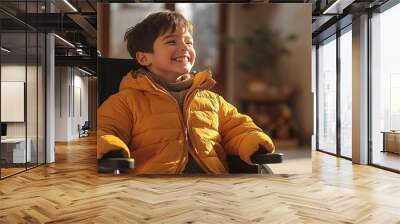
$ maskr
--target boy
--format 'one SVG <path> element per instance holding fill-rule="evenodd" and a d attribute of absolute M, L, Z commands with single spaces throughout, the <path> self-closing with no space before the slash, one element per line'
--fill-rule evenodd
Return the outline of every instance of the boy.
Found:
<path fill-rule="evenodd" d="M 215 83 L 211 76 L 211 72 L 207 70 L 193 75 L 190 72 L 196 58 L 196 54 L 193 46 L 192 29 L 192 24 L 180 14 L 176 12 L 165 11 L 151 14 L 141 22 L 126 32 L 125 37 L 129 54 L 142 66 L 138 70 L 129 72 L 120 83 L 120 89 L 118 93 L 108 98 L 98 110 L 98 142 L 97 159 L 109 156 L 118 149 L 122 149 L 124 156 L 134 158 L 135 164 L 134 173 L 170 174 L 189 173 L 208 173 L 219 174 L 228 172 L 228 167 L 226 159 L 227 154 L 239 155 L 242 160 L 249 164 L 253 164 L 249 158 L 260 148 L 268 152 L 274 152 L 274 146 L 270 138 L 258 127 L 254 124 L 250 117 L 238 113 L 235 107 L 228 103 L 220 96 L 210 91 Z"/>

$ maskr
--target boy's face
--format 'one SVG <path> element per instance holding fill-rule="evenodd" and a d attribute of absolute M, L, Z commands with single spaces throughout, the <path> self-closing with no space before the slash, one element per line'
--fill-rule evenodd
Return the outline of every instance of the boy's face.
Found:
<path fill-rule="evenodd" d="M 172 33 L 169 31 L 158 37 L 155 41 L 153 45 L 153 53 L 142 53 L 143 64 L 152 72 L 157 75 L 161 76 L 167 80 L 171 82 L 175 82 L 176 78 L 179 76 L 190 72 L 195 60 L 196 56 L 195 51 L 193 47 L 193 40 L 192 36 L 188 31 L 178 27 L 174 33 Z M 141 57 L 139 54 L 139 62 Z"/>

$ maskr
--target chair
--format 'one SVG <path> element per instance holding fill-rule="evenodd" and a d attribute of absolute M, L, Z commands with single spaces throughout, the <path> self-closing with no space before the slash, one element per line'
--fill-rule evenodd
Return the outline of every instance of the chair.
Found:
<path fill-rule="evenodd" d="M 90 127 L 89 122 L 90 121 L 85 121 L 84 125 L 80 126 L 78 123 L 78 126 L 79 138 L 83 137 L 87 137 L 89 134 Z"/>
<path fill-rule="evenodd" d="M 131 59 L 114 59 L 99 57 L 98 60 L 98 78 L 99 106 L 111 95 L 118 92 L 119 84 L 125 74 L 132 70 L 138 69 L 140 67 Z M 228 155 L 227 159 L 230 173 L 256 173 L 261 174 L 265 173 L 272 174 L 272 171 L 267 164 L 278 163 L 282 163 L 282 154 L 278 153 L 273 153 L 267 154 L 263 151 L 259 151 L 252 156 L 252 162 L 258 165 L 254 166 L 249 165 L 240 159 L 239 156 L 232 155 Z M 132 159 L 122 158 L 123 154 L 122 151 L 115 150 L 106 158 L 102 158 L 98 160 L 98 173 L 107 173 L 112 172 L 115 174 L 119 174 L 121 170 L 133 168 L 134 164 L 134 160 Z"/>

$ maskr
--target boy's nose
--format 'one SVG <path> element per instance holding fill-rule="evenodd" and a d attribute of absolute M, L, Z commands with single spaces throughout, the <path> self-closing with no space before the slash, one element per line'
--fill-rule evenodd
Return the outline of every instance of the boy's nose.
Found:
<path fill-rule="evenodd" d="M 186 51 L 190 48 L 189 47 L 186 43 L 182 43 L 181 45 L 180 43 L 180 49 Z"/>
<path fill-rule="evenodd" d="M 184 44 L 180 47 L 181 52 L 182 51 L 188 51 L 189 48 Z"/>

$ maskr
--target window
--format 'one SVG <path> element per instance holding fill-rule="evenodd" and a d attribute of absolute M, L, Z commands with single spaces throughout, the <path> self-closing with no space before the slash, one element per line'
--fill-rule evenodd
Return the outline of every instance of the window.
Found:
<path fill-rule="evenodd" d="M 317 56 L 318 69 L 317 78 L 317 94 L 318 98 L 317 107 L 317 121 L 318 127 L 317 149 L 329 153 L 336 154 L 341 157 L 348 158 L 352 158 L 352 26 L 350 24 L 318 45 Z"/>
<path fill-rule="evenodd" d="M 400 3 L 381 13 L 374 14 L 371 20 L 371 93 L 370 109 L 371 122 L 372 158 L 372 164 L 378 165 L 397 170 L 400 170 L 400 158 L 399 154 L 393 153 L 393 150 L 388 150 L 384 144 L 394 144 L 395 149 L 400 147 L 400 137 L 394 137 L 388 142 L 384 138 L 385 132 L 399 136 L 400 132 L 395 131 L 400 131 L 400 105 L 399 101 L 400 89 L 400 64 L 398 61 L 400 49 L 400 31 L 397 27 L 400 20 Z"/>
<path fill-rule="evenodd" d="M 336 83 L 336 35 L 335 35 L 319 45 L 318 52 L 318 120 L 318 149 L 324 151 L 332 153 L 336 153 Z"/>
<path fill-rule="evenodd" d="M 109 5 L 110 7 L 110 18 L 109 35 L 110 33 L 109 47 L 110 51 L 107 57 L 112 58 L 123 58 L 130 59 L 131 57 L 128 52 L 126 48 L 126 43 L 123 41 L 125 33 L 128 29 L 144 19 L 150 14 L 157 11 L 161 11 L 165 9 L 165 3 L 154 3 L 150 4 L 146 3 L 114 3 Z"/>
<path fill-rule="evenodd" d="M 340 37 L 340 123 L 340 154 L 345 157 L 352 158 L 352 37 L 351 26 L 344 29 Z"/>
<path fill-rule="evenodd" d="M 14 17 L 14 12 L 10 11 L 10 15 L 0 11 L 0 17 L 9 23 L 0 23 L 0 40 L 1 54 L 0 61 L 1 101 L 0 108 L 1 114 L 16 115 L 17 119 L 8 119 L 4 117 L 1 118 L 2 126 L 6 125 L 7 129 L 2 138 L 0 146 L 0 178 L 4 178 L 11 175 L 18 173 L 45 163 L 45 60 L 46 56 L 45 49 L 45 34 L 25 24 Z M 18 6 L 22 13 L 40 13 L 43 9 L 40 7 L 46 2 L 42 1 L 28 2 L 16 2 L 11 1 L 0 3 L 0 7 L 11 8 Z M 14 99 L 19 99 L 14 103 L 18 105 L 19 113 L 10 109 L 4 99 L 10 101 L 10 94 L 19 96 Z"/>
<path fill-rule="evenodd" d="M 218 48 L 219 44 L 218 40 L 219 34 L 216 32 L 219 28 L 219 5 L 214 3 L 207 4 L 201 3 L 176 3 L 175 5 L 176 11 L 182 13 L 186 18 L 192 22 L 194 29 L 194 36 L 193 36 L 195 45 L 194 46 L 196 50 L 196 62 L 194 66 L 193 70 L 197 71 L 201 71 L 205 68 L 209 68 L 213 71 L 216 71 L 217 67 L 218 57 Z M 208 46 L 206 47 L 199 47 L 201 46 Z"/>

